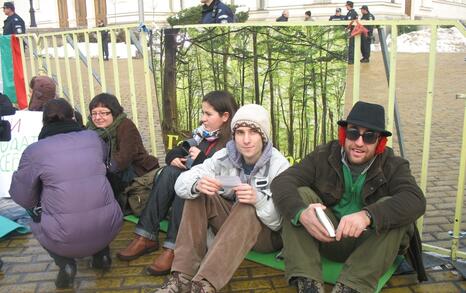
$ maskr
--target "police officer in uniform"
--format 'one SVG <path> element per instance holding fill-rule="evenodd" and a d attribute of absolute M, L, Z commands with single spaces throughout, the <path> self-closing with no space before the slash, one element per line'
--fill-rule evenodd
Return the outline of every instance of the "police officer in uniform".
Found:
<path fill-rule="evenodd" d="M 3 33 L 3 35 L 19 34 L 23 34 L 26 32 L 25 25 L 25 24 L 23 20 L 19 15 L 15 13 L 15 8 L 13 2 L 4 2 L 3 9 L 4 14 L 8 16 L 4 22 Z"/>
<path fill-rule="evenodd" d="M 235 22 L 235 17 L 231 9 L 226 5 L 219 0 L 200 0 L 203 5 L 202 10 L 202 17 L 201 22 L 202 24 L 221 23 L 231 23 Z"/>
<path fill-rule="evenodd" d="M 353 6 L 354 5 L 352 1 L 347 1 L 346 4 L 346 8 L 348 11 L 346 17 L 345 15 L 345 20 L 354 20 L 358 19 L 358 15 Z M 350 37 L 349 39 L 348 58 L 348 64 L 353 64 L 354 62 L 354 37 Z M 352 27 L 349 33 L 351 34 Z"/>
<path fill-rule="evenodd" d="M 371 43 L 373 32 L 373 27 L 371 26 L 366 26 L 368 25 L 364 26 L 368 29 L 368 34 L 367 36 L 361 35 L 361 49 L 362 59 L 359 61 L 362 63 L 369 63 L 370 54 L 371 50 Z M 362 15 L 361 20 L 374 20 L 375 18 L 369 11 L 368 7 L 367 5 L 363 5 L 360 9 L 361 9 L 361 13 Z"/>

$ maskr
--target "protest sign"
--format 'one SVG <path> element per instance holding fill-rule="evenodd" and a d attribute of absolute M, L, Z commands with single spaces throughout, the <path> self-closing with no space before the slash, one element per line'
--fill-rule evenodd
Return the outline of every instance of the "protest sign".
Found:
<path fill-rule="evenodd" d="M 12 139 L 8 142 L 0 142 L 0 197 L 10 197 L 8 192 L 10 185 L 13 173 L 17 168 L 22 154 L 26 147 L 36 141 L 42 127 L 42 112 L 22 111 L 17 111 L 15 115 L 8 116 L 4 116 L 3 119 L 7 120 L 11 123 L 12 133 Z"/>

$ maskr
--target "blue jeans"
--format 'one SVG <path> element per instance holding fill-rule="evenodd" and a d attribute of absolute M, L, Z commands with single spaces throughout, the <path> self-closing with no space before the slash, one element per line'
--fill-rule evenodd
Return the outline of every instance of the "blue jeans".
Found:
<path fill-rule="evenodd" d="M 166 218 L 171 206 L 170 220 L 166 240 L 163 246 L 166 248 L 174 249 L 177 235 L 181 220 L 184 203 L 184 200 L 177 196 L 174 187 L 176 180 L 183 171 L 182 169 L 170 165 L 165 167 L 164 167 L 160 174 L 154 179 L 154 183 L 146 206 L 142 212 L 138 223 L 136 226 L 135 233 L 148 239 L 157 240 L 158 236 L 160 222 Z"/>

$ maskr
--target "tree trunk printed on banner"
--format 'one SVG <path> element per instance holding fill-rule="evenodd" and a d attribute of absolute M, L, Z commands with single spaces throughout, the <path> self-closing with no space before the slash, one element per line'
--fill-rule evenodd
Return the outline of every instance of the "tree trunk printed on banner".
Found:
<path fill-rule="evenodd" d="M 153 58 L 162 62 L 155 68 L 163 68 L 163 102 L 164 128 L 174 132 L 189 132 L 199 124 L 201 101 L 203 96 L 213 90 L 229 90 L 240 104 L 257 103 L 262 105 L 270 112 L 271 124 L 271 139 L 274 145 L 294 162 L 305 156 L 319 144 L 336 138 L 335 121 L 342 117 L 346 77 L 345 46 L 345 34 L 342 28 L 297 25 L 284 27 L 266 26 L 230 26 L 181 28 L 171 40 L 165 35 L 163 50 L 158 54 L 163 54 L 165 58 Z"/>
<path fill-rule="evenodd" d="M 259 81 L 258 62 L 257 43 L 257 32 L 255 28 L 254 27 L 252 32 L 253 46 L 253 57 L 254 63 L 253 67 L 254 73 L 254 103 L 259 104 L 260 104 L 259 95 Z"/>
<path fill-rule="evenodd" d="M 162 110 L 163 114 L 162 127 L 164 134 L 175 131 L 178 127 L 177 122 L 177 99 L 176 76 L 176 55 L 177 49 L 176 36 L 178 32 L 178 29 L 164 29 L 164 50 L 165 54 L 164 63 L 163 86 L 162 102 L 163 107 Z"/>

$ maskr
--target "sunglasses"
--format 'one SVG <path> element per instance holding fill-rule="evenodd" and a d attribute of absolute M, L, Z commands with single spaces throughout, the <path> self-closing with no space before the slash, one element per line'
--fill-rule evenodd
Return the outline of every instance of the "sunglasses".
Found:
<path fill-rule="evenodd" d="M 347 128 L 346 131 L 346 136 L 349 140 L 354 141 L 358 140 L 360 136 L 362 136 L 363 142 L 367 144 L 372 144 L 376 143 L 376 142 L 379 137 L 379 133 L 372 131 L 367 131 L 362 134 L 360 133 L 358 129 L 354 128 Z"/>

